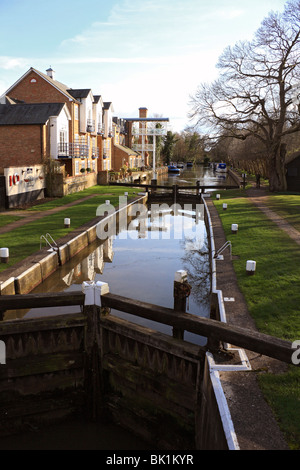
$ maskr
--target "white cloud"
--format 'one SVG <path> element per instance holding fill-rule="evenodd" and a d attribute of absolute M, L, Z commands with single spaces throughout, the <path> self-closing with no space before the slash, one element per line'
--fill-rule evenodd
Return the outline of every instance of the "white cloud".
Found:
<path fill-rule="evenodd" d="M 13 57 L 5 56 L 0 56 L 0 68 L 4 69 L 5 70 L 9 70 L 22 69 L 28 65 L 28 59 L 24 58 Z"/>
<path fill-rule="evenodd" d="M 220 10 L 216 13 L 222 18 L 228 20 L 234 19 L 240 17 L 245 14 L 244 10 L 238 9 L 234 9 L 230 10 Z"/>

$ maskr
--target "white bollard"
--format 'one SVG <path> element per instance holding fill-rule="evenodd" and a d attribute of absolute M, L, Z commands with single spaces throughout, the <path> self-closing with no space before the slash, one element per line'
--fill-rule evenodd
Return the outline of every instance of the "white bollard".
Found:
<path fill-rule="evenodd" d="M 65 228 L 69 228 L 70 226 L 70 218 L 65 218 L 64 221 L 64 226 Z"/>
<path fill-rule="evenodd" d="M 96 283 L 93 281 L 86 281 L 82 283 L 82 291 L 85 295 L 85 300 L 84 305 L 94 305 L 100 307 L 101 307 L 101 295 L 103 295 L 109 293 L 109 287 L 107 283 L 98 281 Z"/>
<path fill-rule="evenodd" d="M 221 196 L 219 195 L 221 194 L 217 194 L 216 197 L 217 200 L 219 200 Z"/>
<path fill-rule="evenodd" d="M 232 224 L 231 229 L 232 233 L 236 234 L 238 231 L 238 224 Z"/>
<path fill-rule="evenodd" d="M 1 262 L 4 263 L 8 263 L 9 259 L 9 249 L 7 248 L 1 248 L 0 250 Z"/>
<path fill-rule="evenodd" d="M 94 282 L 92 281 L 86 281 L 82 283 L 82 292 L 85 294 L 85 298 L 84 305 L 94 305 L 95 303 L 94 286 Z"/>
<path fill-rule="evenodd" d="M 250 260 L 248 260 L 246 264 L 246 271 L 248 275 L 254 275 L 256 270 L 256 261 Z"/>
<path fill-rule="evenodd" d="M 223 203 L 223 210 L 227 210 L 227 206 L 228 207 L 226 203 Z"/>

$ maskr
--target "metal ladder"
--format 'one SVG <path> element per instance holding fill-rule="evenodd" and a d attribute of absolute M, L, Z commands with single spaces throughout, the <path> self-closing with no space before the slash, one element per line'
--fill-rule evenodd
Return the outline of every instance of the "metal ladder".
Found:
<path fill-rule="evenodd" d="M 221 253 L 227 248 L 229 247 L 230 251 L 230 258 L 231 260 L 232 252 L 232 248 L 231 241 L 227 241 L 216 253 L 215 252 L 214 259 L 224 259 L 220 257 Z"/>
<path fill-rule="evenodd" d="M 45 240 L 46 244 L 50 246 L 50 250 L 48 251 L 56 251 L 58 250 L 58 246 L 54 239 L 53 238 L 48 232 L 45 236 L 43 235 L 40 236 L 40 251 L 42 247 L 42 241 Z M 47 239 L 50 238 L 51 242 Z"/>

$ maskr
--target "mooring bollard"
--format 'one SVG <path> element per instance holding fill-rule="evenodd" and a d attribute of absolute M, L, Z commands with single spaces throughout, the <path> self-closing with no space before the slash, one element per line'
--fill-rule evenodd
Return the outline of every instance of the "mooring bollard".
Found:
<path fill-rule="evenodd" d="M 187 272 L 183 270 L 180 270 L 175 273 L 174 288 L 174 311 L 186 312 L 187 299 L 189 296 L 191 291 L 191 287 L 187 281 Z M 179 339 L 184 340 L 184 330 L 180 328 L 173 327 L 173 337 Z"/>
<path fill-rule="evenodd" d="M 70 226 L 70 218 L 65 218 L 64 221 L 64 226 L 65 228 L 69 228 Z"/>
<path fill-rule="evenodd" d="M 232 224 L 231 227 L 231 231 L 233 234 L 237 234 L 239 226 L 238 228 L 238 224 Z"/>
<path fill-rule="evenodd" d="M 2 248 L 0 249 L 1 263 L 8 263 L 9 259 L 9 249 L 7 248 Z"/>
<path fill-rule="evenodd" d="M 248 260 L 246 264 L 246 271 L 248 275 L 254 275 L 256 270 L 256 261 L 250 260 Z"/>

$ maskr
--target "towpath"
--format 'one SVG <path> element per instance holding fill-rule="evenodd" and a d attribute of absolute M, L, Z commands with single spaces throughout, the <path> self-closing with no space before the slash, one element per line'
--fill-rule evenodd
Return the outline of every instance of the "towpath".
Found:
<path fill-rule="evenodd" d="M 287 444 L 279 428 L 275 418 L 260 389 L 258 382 L 258 375 L 267 372 L 278 374 L 287 371 L 287 366 L 279 361 L 248 351 L 245 351 L 253 370 L 242 372 L 224 372 L 220 373 L 222 385 L 229 407 L 241 450 L 288 450 Z M 238 286 L 237 279 L 229 252 L 224 251 L 224 261 L 217 261 L 217 288 L 221 290 L 224 299 L 231 299 L 232 301 L 225 301 L 226 319 L 228 324 L 256 330 L 255 324 L 249 313 L 245 299 Z M 268 190 L 263 187 L 258 189 L 252 186 L 247 192 L 247 197 L 270 219 L 282 230 L 286 232 L 296 243 L 300 244 L 300 233 L 283 218 L 269 208 L 267 204 Z M 208 200 L 208 206 L 211 216 L 213 227 L 216 250 L 223 246 L 227 239 L 219 216 L 212 200 Z"/>

